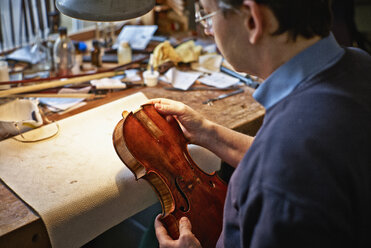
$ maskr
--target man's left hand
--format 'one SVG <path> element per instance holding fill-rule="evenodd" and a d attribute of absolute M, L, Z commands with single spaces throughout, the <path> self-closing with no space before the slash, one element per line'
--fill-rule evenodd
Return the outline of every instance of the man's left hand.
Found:
<path fill-rule="evenodd" d="M 179 222 L 179 232 L 180 234 L 178 239 L 177 240 L 173 240 L 169 235 L 166 229 L 160 220 L 161 215 L 156 216 L 155 225 L 155 229 L 160 248 L 201 248 L 201 244 L 195 236 L 191 231 L 191 224 L 188 218 L 186 217 L 182 217 Z"/>

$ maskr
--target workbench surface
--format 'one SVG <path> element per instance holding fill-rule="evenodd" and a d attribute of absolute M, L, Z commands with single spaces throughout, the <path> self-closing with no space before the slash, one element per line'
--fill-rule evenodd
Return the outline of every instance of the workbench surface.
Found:
<path fill-rule="evenodd" d="M 143 87 L 128 89 L 123 91 L 108 93 L 105 98 L 90 102 L 81 108 L 71 111 L 63 115 L 57 115 L 47 116 L 51 120 L 59 120 L 78 113 L 141 91 L 149 98 L 154 98 L 163 97 L 181 101 L 185 103 L 198 111 L 207 118 L 229 128 L 248 134 L 253 135 L 256 133 L 262 122 L 264 114 L 264 108 L 252 98 L 253 90 L 245 85 L 244 92 L 215 102 L 211 105 L 202 104 L 203 101 L 231 91 L 202 90 L 186 91 L 178 91 L 166 90 L 164 84 L 160 83 L 155 87 Z M 32 210 L 29 206 L 16 196 L 14 192 L 1 182 L 0 185 L 0 247 L 50 247 L 50 242 L 44 225 L 38 214 Z"/>

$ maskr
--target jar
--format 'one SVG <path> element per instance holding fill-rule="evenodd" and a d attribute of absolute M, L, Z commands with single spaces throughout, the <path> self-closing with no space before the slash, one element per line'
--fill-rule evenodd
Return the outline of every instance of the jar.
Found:
<path fill-rule="evenodd" d="M 72 74 L 72 69 L 75 63 L 75 49 L 73 44 L 71 40 L 68 38 L 67 33 L 67 29 L 64 27 L 60 27 L 59 30 L 59 36 L 54 45 L 53 52 L 54 59 L 55 69 L 57 76 L 61 76 L 68 75 Z"/>
<path fill-rule="evenodd" d="M 117 53 L 118 63 L 121 65 L 130 63 L 132 60 L 132 51 L 128 42 L 126 41 L 122 41 L 119 46 L 118 49 Z"/>
<path fill-rule="evenodd" d="M 0 61 L 0 82 L 5 82 L 10 80 L 9 78 L 8 65 L 6 61 Z M 0 90 L 3 89 L 9 89 L 10 87 L 10 85 L 8 84 L 3 84 L 5 85 L 0 85 Z"/>
<path fill-rule="evenodd" d="M 102 61 L 101 50 L 100 46 L 101 46 L 100 42 L 97 40 L 93 40 L 92 43 L 93 49 L 92 47 L 91 54 L 91 61 L 92 65 L 96 66 L 97 67 L 101 67 L 102 65 Z"/>

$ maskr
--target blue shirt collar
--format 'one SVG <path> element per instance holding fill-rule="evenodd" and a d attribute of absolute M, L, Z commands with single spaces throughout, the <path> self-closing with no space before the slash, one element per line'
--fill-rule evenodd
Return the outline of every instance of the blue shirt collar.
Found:
<path fill-rule="evenodd" d="M 329 35 L 329 36 L 319 41 L 298 54 L 277 69 L 265 80 L 253 94 L 254 98 L 267 109 L 271 107 L 278 102 L 287 96 L 302 82 L 312 78 L 316 75 L 338 62 L 345 52 L 345 50 L 339 46 L 332 34 Z"/>

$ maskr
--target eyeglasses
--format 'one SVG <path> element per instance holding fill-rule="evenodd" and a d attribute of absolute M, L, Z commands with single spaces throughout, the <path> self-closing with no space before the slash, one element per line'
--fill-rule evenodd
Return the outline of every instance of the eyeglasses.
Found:
<path fill-rule="evenodd" d="M 211 13 L 207 13 L 204 9 L 199 9 L 201 10 L 197 11 L 195 15 L 195 19 L 196 23 L 200 23 L 203 27 L 206 30 L 210 31 L 212 28 L 212 21 L 211 17 L 215 16 L 219 11 L 231 11 L 229 10 L 235 11 L 235 12 L 240 14 L 241 13 L 240 10 L 237 9 L 231 5 L 223 2 L 224 1 L 219 1 L 219 9 Z"/>
<path fill-rule="evenodd" d="M 203 28 L 207 30 L 211 30 L 212 28 L 212 21 L 211 17 L 215 16 L 220 10 L 220 9 L 208 14 L 205 10 L 201 9 L 202 10 L 197 11 L 195 15 L 196 21 L 196 23 L 200 23 L 203 27 Z"/>

